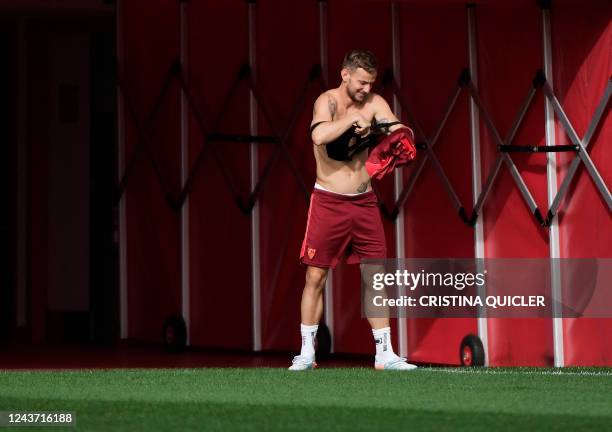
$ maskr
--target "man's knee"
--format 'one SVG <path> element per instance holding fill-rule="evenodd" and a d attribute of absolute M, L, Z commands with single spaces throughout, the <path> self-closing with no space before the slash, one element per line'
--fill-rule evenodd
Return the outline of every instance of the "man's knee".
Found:
<path fill-rule="evenodd" d="M 328 269 L 324 268 L 309 266 L 306 272 L 306 282 L 305 289 L 322 290 L 325 285 L 328 273 Z"/>

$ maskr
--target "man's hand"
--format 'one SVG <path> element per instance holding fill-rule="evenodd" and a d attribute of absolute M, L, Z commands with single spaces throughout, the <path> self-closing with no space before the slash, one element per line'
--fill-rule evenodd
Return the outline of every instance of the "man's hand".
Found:
<path fill-rule="evenodd" d="M 363 137 L 367 136 L 370 132 L 371 122 L 364 117 L 361 113 L 355 113 L 353 125 L 356 126 L 355 133 Z"/>

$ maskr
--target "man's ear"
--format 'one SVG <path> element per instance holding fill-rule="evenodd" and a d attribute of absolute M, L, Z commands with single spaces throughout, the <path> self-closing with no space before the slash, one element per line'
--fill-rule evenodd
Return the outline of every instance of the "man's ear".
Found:
<path fill-rule="evenodd" d="M 348 83 L 350 76 L 350 72 L 348 68 L 343 68 L 341 71 L 342 82 Z"/>

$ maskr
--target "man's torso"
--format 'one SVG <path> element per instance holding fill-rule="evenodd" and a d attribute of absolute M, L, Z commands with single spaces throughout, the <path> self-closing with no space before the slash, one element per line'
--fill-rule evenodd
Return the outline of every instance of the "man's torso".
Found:
<path fill-rule="evenodd" d="M 320 146 L 313 146 L 317 169 L 317 183 L 327 190 L 338 193 L 347 194 L 351 194 L 363 192 L 371 190 L 370 179 L 365 168 L 365 163 L 367 159 L 367 150 L 357 154 L 347 161 L 340 161 L 332 159 L 328 155 L 326 145 Z M 365 118 L 371 121 L 374 119 L 374 108 L 371 102 L 373 94 L 370 94 L 364 103 L 359 105 L 354 105 L 346 108 L 336 102 L 340 99 L 337 95 L 338 89 L 333 89 L 325 92 L 334 102 L 334 112 L 332 112 L 332 120 L 336 120 L 341 119 L 356 112 L 360 112 Z M 355 143 L 350 141 L 349 146 Z"/>

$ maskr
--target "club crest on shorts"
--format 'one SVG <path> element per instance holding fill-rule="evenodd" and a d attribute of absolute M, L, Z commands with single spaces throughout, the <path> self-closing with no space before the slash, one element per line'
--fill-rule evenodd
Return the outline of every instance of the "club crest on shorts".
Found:
<path fill-rule="evenodd" d="M 309 259 L 313 259 L 316 253 L 316 249 L 312 248 L 308 248 L 307 252 Z"/>

